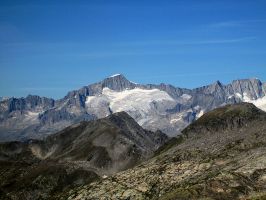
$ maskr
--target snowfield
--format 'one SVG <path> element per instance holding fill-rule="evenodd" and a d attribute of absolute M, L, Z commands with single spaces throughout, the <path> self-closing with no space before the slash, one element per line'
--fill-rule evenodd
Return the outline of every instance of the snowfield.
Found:
<path fill-rule="evenodd" d="M 107 106 L 109 111 L 114 113 L 117 112 L 125 111 L 129 113 L 136 112 L 142 116 L 148 115 L 156 110 L 163 114 L 166 109 L 171 108 L 175 105 L 176 101 L 165 92 L 157 89 L 148 90 L 144 89 L 137 88 L 129 90 L 125 90 L 120 92 L 114 91 L 108 88 L 103 88 L 102 94 L 97 96 L 88 96 L 86 100 L 86 106 L 88 110 L 96 110 L 101 113 L 107 111 Z"/>
<path fill-rule="evenodd" d="M 132 110 L 139 110 L 143 112 L 147 112 L 154 107 L 152 107 L 153 103 L 159 102 L 161 103 L 164 101 L 174 102 L 176 101 L 165 92 L 157 89 L 148 90 L 137 88 L 130 90 L 125 90 L 121 92 L 117 92 L 112 90 L 108 88 L 104 88 L 102 94 L 107 97 L 110 101 L 110 107 L 113 112 L 127 111 Z"/>
<path fill-rule="evenodd" d="M 167 92 L 156 89 L 147 89 L 135 88 L 130 90 L 128 89 L 120 92 L 112 90 L 108 88 L 103 88 L 102 94 L 95 96 L 88 96 L 86 100 L 86 107 L 89 113 L 93 114 L 100 118 L 104 117 L 112 113 L 124 111 L 130 115 L 142 126 L 146 128 L 154 127 L 154 131 L 158 129 L 162 123 L 166 124 L 170 124 L 170 121 L 167 117 L 167 109 L 171 109 L 175 107 L 176 102 Z"/>

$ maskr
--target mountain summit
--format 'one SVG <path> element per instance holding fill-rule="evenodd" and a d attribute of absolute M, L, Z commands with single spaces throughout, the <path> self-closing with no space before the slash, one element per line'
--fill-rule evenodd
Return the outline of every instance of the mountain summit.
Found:
<path fill-rule="evenodd" d="M 117 91 L 122 91 L 126 89 L 132 89 L 136 87 L 136 84 L 133 83 L 128 80 L 121 74 L 116 74 L 107 78 L 102 81 L 102 88 L 104 88 L 106 87 L 112 90 Z"/>

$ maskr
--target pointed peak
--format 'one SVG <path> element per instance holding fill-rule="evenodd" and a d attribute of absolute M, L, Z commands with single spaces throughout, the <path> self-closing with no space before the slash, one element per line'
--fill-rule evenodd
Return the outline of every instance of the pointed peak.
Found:
<path fill-rule="evenodd" d="M 207 86 L 209 87 L 214 88 L 218 88 L 216 87 L 222 88 L 223 86 L 223 84 L 218 80 L 214 82 L 210 85 Z"/>
<path fill-rule="evenodd" d="M 116 74 L 104 79 L 101 83 L 102 83 L 102 87 L 108 87 L 108 88 L 113 90 L 120 91 L 127 89 L 132 89 L 136 87 L 136 84 L 130 81 L 124 76 L 121 74 Z"/>
<path fill-rule="evenodd" d="M 114 81 L 118 80 L 123 81 L 128 81 L 126 77 L 122 74 L 114 74 L 104 79 L 104 81 Z"/>
<path fill-rule="evenodd" d="M 218 80 L 214 82 L 213 85 L 220 85 L 221 87 L 222 83 Z"/>

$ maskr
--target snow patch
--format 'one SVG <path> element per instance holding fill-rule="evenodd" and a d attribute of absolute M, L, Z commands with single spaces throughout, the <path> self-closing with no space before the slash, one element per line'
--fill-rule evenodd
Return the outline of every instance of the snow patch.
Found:
<path fill-rule="evenodd" d="M 110 78 L 117 77 L 115 76 L 120 76 L 122 74 L 113 74 L 115 75 L 111 75 Z"/>
<path fill-rule="evenodd" d="M 89 106 L 92 101 L 97 97 L 93 96 L 87 96 L 86 99 L 85 104 L 87 104 Z"/>
<path fill-rule="evenodd" d="M 138 83 L 131 81 L 130 82 L 136 85 L 138 84 Z"/>
<path fill-rule="evenodd" d="M 243 99 L 242 95 L 239 93 L 234 94 L 238 97 L 238 98 Z"/>
<path fill-rule="evenodd" d="M 178 113 L 171 118 L 170 122 L 171 124 L 182 123 L 184 122 L 183 117 L 185 117 L 186 116 L 188 112 L 192 112 L 192 109 L 188 109 L 188 110 Z"/>
<path fill-rule="evenodd" d="M 186 99 L 184 100 L 188 100 L 192 98 L 192 96 L 188 94 L 182 94 L 181 98 Z"/>
<path fill-rule="evenodd" d="M 248 94 L 244 92 L 243 95 L 243 100 L 244 102 L 247 101 L 251 100 L 248 95 Z"/>
<path fill-rule="evenodd" d="M 38 112 L 34 112 L 28 111 L 25 115 L 25 119 L 23 119 L 29 121 L 33 121 L 37 120 L 40 113 Z"/>
<path fill-rule="evenodd" d="M 204 111 L 202 110 L 195 116 L 198 118 L 200 118 L 204 113 Z"/>
<path fill-rule="evenodd" d="M 170 122 L 172 124 L 174 124 L 180 121 L 183 121 L 182 117 L 178 117 L 178 118 L 171 119 Z"/>
<path fill-rule="evenodd" d="M 202 108 L 198 105 L 193 108 L 196 110 L 200 110 Z"/>
<path fill-rule="evenodd" d="M 34 112 L 28 111 L 26 115 L 29 117 L 34 118 L 39 115 L 39 112 Z"/>

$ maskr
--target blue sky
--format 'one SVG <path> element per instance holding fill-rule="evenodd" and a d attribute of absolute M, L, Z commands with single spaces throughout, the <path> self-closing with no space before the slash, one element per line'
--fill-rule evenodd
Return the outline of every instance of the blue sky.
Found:
<path fill-rule="evenodd" d="M 171 0 L 166 0 L 104 1 L 100 0 L 80 1 L 20 1 L 0 0 L 0 67 L 1 71 L 0 86 L 0 96 L 14 96 L 18 97 L 33 94 L 57 98 L 63 97 L 68 91 L 93 83 L 113 74 L 122 73 L 130 80 L 140 83 L 159 83 L 164 82 L 181 87 L 192 88 L 208 84 L 218 80 L 224 83 L 228 83 L 235 79 L 254 77 L 266 82 L 266 1 L 262 0 Z"/>

